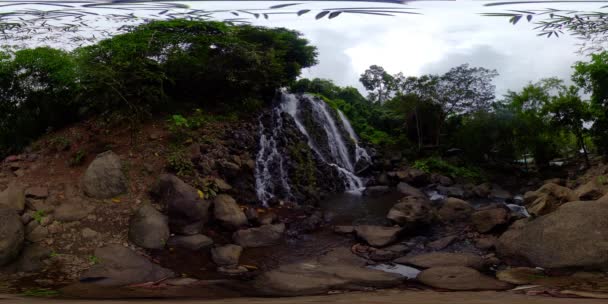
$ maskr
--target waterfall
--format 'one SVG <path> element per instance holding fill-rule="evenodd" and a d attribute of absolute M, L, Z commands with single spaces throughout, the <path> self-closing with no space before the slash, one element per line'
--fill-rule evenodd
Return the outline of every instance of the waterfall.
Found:
<path fill-rule="evenodd" d="M 322 100 L 310 95 L 298 95 L 282 93 L 279 103 L 270 114 L 264 117 L 264 123 L 260 117 L 260 129 L 259 150 L 257 155 L 255 175 L 257 198 L 266 204 L 271 198 L 293 199 L 292 187 L 290 183 L 289 171 L 287 167 L 290 162 L 286 153 L 293 144 L 289 136 L 293 136 L 289 129 L 286 119 L 290 119 L 298 134 L 314 154 L 316 159 L 326 165 L 332 167 L 341 181 L 343 187 L 346 191 L 359 192 L 365 187 L 362 179 L 355 174 L 357 162 L 362 159 L 370 160 L 366 150 L 359 146 L 357 137 L 349 121 L 341 111 L 335 111 Z"/>

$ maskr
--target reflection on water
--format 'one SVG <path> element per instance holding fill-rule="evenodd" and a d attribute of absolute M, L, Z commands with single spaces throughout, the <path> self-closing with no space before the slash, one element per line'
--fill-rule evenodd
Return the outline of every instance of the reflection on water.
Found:
<path fill-rule="evenodd" d="M 323 209 L 333 214 L 333 222 L 338 225 L 374 224 L 382 224 L 387 221 L 385 217 L 390 209 L 403 195 L 395 191 L 382 195 L 373 197 L 350 193 L 344 193 L 333 196 L 319 203 Z"/>

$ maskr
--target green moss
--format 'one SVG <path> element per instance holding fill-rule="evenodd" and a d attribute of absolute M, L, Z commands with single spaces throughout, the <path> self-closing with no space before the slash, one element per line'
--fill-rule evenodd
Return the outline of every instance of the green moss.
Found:
<path fill-rule="evenodd" d="M 309 190 L 313 190 L 317 186 L 316 171 L 316 165 L 313 156 L 309 147 L 306 143 L 300 142 L 298 144 L 291 146 L 289 151 L 291 159 L 295 161 L 298 165 L 295 168 L 295 175 L 291 177 L 293 178 L 296 185 L 305 185 Z"/>

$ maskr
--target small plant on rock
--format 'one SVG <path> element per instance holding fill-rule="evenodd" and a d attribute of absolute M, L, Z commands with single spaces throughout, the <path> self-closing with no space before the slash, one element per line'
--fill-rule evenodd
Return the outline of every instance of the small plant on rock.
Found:
<path fill-rule="evenodd" d="M 215 179 L 213 178 L 199 178 L 196 183 L 199 190 L 199 196 L 203 199 L 210 199 L 214 198 L 218 194 L 220 190 L 218 185 Z"/>
<path fill-rule="evenodd" d="M 45 211 L 39 210 L 35 212 L 33 216 L 33 219 L 39 224 L 41 223 L 44 216 L 45 216 L 44 212 Z"/>
<path fill-rule="evenodd" d="M 194 165 L 186 152 L 183 149 L 175 148 L 167 155 L 168 168 L 173 171 L 179 176 L 187 176 L 192 174 L 194 170 Z"/>

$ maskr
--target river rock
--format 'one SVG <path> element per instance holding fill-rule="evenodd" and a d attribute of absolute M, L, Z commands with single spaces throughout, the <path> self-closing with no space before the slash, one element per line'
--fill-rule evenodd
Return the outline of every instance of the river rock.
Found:
<path fill-rule="evenodd" d="M 487 209 L 474 212 L 471 216 L 471 220 L 477 231 L 484 233 L 488 232 L 500 225 L 508 224 L 510 217 L 510 211 L 505 208 L 501 207 L 497 207 L 495 208 Z"/>
<path fill-rule="evenodd" d="M 554 212 L 530 221 L 522 220 L 516 222 L 498 239 L 497 252 L 502 256 L 514 260 L 525 262 L 529 262 L 533 265 L 545 268 L 583 267 L 591 269 L 608 269 L 608 222 L 608 202 L 590 201 L 581 202 L 577 201 L 564 204 Z"/>
<path fill-rule="evenodd" d="M 380 186 L 371 186 L 366 188 L 363 193 L 364 195 L 373 197 L 376 196 L 380 196 L 389 192 L 390 192 L 390 188 L 388 186 L 382 185 L 378 185 Z"/>
<path fill-rule="evenodd" d="M 120 158 L 113 151 L 108 151 L 98 155 L 86 170 L 82 180 L 82 184 L 85 194 L 90 197 L 98 199 L 106 199 L 114 197 L 127 192 L 127 182 L 122 169 Z"/>
<path fill-rule="evenodd" d="M 474 187 L 473 190 L 472 189 L 474 195 L 481 198 L 485 198 L 489 197 L 492 190 L 492 187 L 490 183 L 484 183 Z"/>
<path fill-rule="evenodd" d="M 243 250 L 241 246 L 230 244 L 214 248 L 211 249 L 212 258 L 215 263 L 220 266 L 227 266 L 238 265 L 240 256 Z"/>
<path fill-rule="evenodd" d="M 522 267 L 516 267 L 499 271 L 496 273 L 497 279 L 512 284 L 519 285 L 523 285 L 532 284 L 540 278 L 544 276 L 543 270 L 534 268 Z"/>
<path fill-rule="evenodd" d="M 427 244 L 428 247 L 434 250 L 441 250 L 447 247 L 453 243 L 457 238 L 457 236 L 447 236 L 431 242 Z"/>
<path fill-rule="evenodd" d="M 402 198 L 396 205 L 391 208 L 387 215 L 388 219 L 400 225 L 405 225 L 413 227 L 413 226 L 429 224 L 433 219 L 433 212 L 430 201 L 423 198 L 412 196 Z"/>
<path fill-rule="evenodd" d="M 457 266 L 453 266 L 449 267 L 434 267 L 423 271 L 417 276 L 417 280 L 427 285 L 437 288 L 462 291 L 469 290 L 505 290 L 510 289 L 512 285 L 482 274 L 478 271 L 472 268 Z"/>
<path fill-rule="evenodd" d="M 165 246 L 170 235 L 168 220 L 163 214 L 158 211 L 150 204 L 143 204 L 136 212 L 130 220 L 129 233 L 129 238 L 131 242 L 143 248 L 150 249 L 161 249 Z"/>
<path fill-rule="evenodd" d="M 66 197 L 59 206 L 55 209 L 53 213 L 56 220 L 64 222 L 71 222 L 80 220 L 84 218 L 95 210 L 93 203 L 81 198 L 77 197 Z"/>
<path fill-rule="evenodd" d="M 423 192 L 416 188 L 411 186 L 406 183 L 402 182 L 397 185 L 397 190 L 405 196 L 412 196 L 422 198 L 427 198 L 427 197 Z"/>
<path fill-rule="evenodd" d="M 159 182 L 153 190 L 153 193 L 166 208 L 169 221 L 170 230 L 175 233 L 186 235 L 200 234 L 204 225 L 208 220 L 208 216 L 210 203 L 200 197 L 196 189 L 187 184 L 180 179 L 173 175 L 168 174 L 164 174 L 159 177 Z"/>
<path fill-rule="evenodd" d="M 602 197 L 607 191 L 608 187 L 596 179 L 592 179 L 592 180 L 576 188 L 574 192 L 578 196 L 580 200 L 596 200 Z"/>
<path fill-rule="evenodd" d="M 349 248 L 337 248 L 323 256 L 298 263 L 283 265 L 278 268 L 258 276 L 253 283 L 254 289 L 267 296 L 298 296 L 324 294 L 331 290 L 360 290 L 364 288 L 386 288 L 395 286 L 401 283 L 403 279 L 400 275 L 372 269 L 365 267 L 366 261 L 355 256 L 351 253 Z"/>
<path fill-rule="evenodd" d="M 414 266 L 414 267 L 427 268 L 449 266 L 456 266 L 469 267 L 478 269 L 482 269 L 484 265 L 483 259 L 479 256 L 473 254 L 465 253 L 434 252 L 433 252 L 431 253 L 421 254 L 419 255 L 402 257 L 394 260 L 395 263 Z"/>
<path fill-rule="evenodd" d="M 14 210 L 4 209 L 0 209 L 0 266 L 6 265 L 15 259 L 21 250 L 24 242 L 25 232 L 23 224 L 18 214 Z"/>
<path fill-rule="evenodd" d="M 465 196 L 465 192 L 462 186 L 460 185 L 456 185 L 448 187 L 439 185 L 436 189 L 439 193 L 446 196 L 457 198 L 464 198 Z"/>
<path fill-rule="evenodd" d="M 440 209 L 438 211 L 438 215 L 442 222 L 448 223 L 468 221 L 470 217 L 474 210 L 472 206 L 467 202 L 463 200 L 457 198 L 449 197 L 444 202 Z"/>
<path fill-rule="evenodd" d="M 537 216 L 546 214 L 552 212 L 565 203 L 578 200 L 578 197 L 574 191 L 568 188 L 552 183 L 547 183 L 537 190 L 526 192 L 524 196 L 524 203 L 528 208 L 529 213 Z"/>
<path fill-rule="evenodd" d="M 121 286 L 139 283 L 152 282 L 160 281 L 160 280 L 174 277 L 175 275 L 171 270 L 163 268 L 149 261 L 128 248 L 120 245 L 110 245 L 96 249 L 94 255 L 100 261 L 82 274 L 81 281 L 104 286 Z"/>
<path fill-rule="evenodd" d="M 167 242 L 167 245 L 171 247 L 176 247 L 188 249 L 193 251 L 197 251 L 210 246 L 214 243 L 212 239 L 204 235 L 200 234 L 184 236 L 171 236 Z"/>
<path fill-rule="evenodd" d="M 224 225 L 231 228 L 237 228 L 246 225 L 248 221 L 246 215 L 236 202 L 231 196 L 225 194 L 221 194 L 216 196 L 214 200 L 214 217 L 218 220 Z"/>
<path fill-rule="evenodd" d="M 233 234 L 233 239 L 235 243 L 245 248 L 252 247 L 262 247 L 274 245 L 278 244 L 281 240 L 285 229 L 285 224 L 281 223 L 280 224 L 268 225 L 264 225 L 257 228 L 242 229 L 237 231 Z"/>
<path fill-rule="evenodd" d="M 19 213 L 22 213 L 25 207 L 25 196 L 23 188 L 14 182 L 8 185 L 7 189 L 1 192 L 0 193 L 0 208 L 10 209 L 15 211 Z"/>
<path fill-rule="evenodd" d="M 355 227 L 355 231 L 358 237 L 364 240 L 372 246 L 377 247 L 381 247 L 389 245 L 397 240 L 397 238 L 402 231 L 402 227 L 389 227 L 369 225 L 361 225 Z"/>

